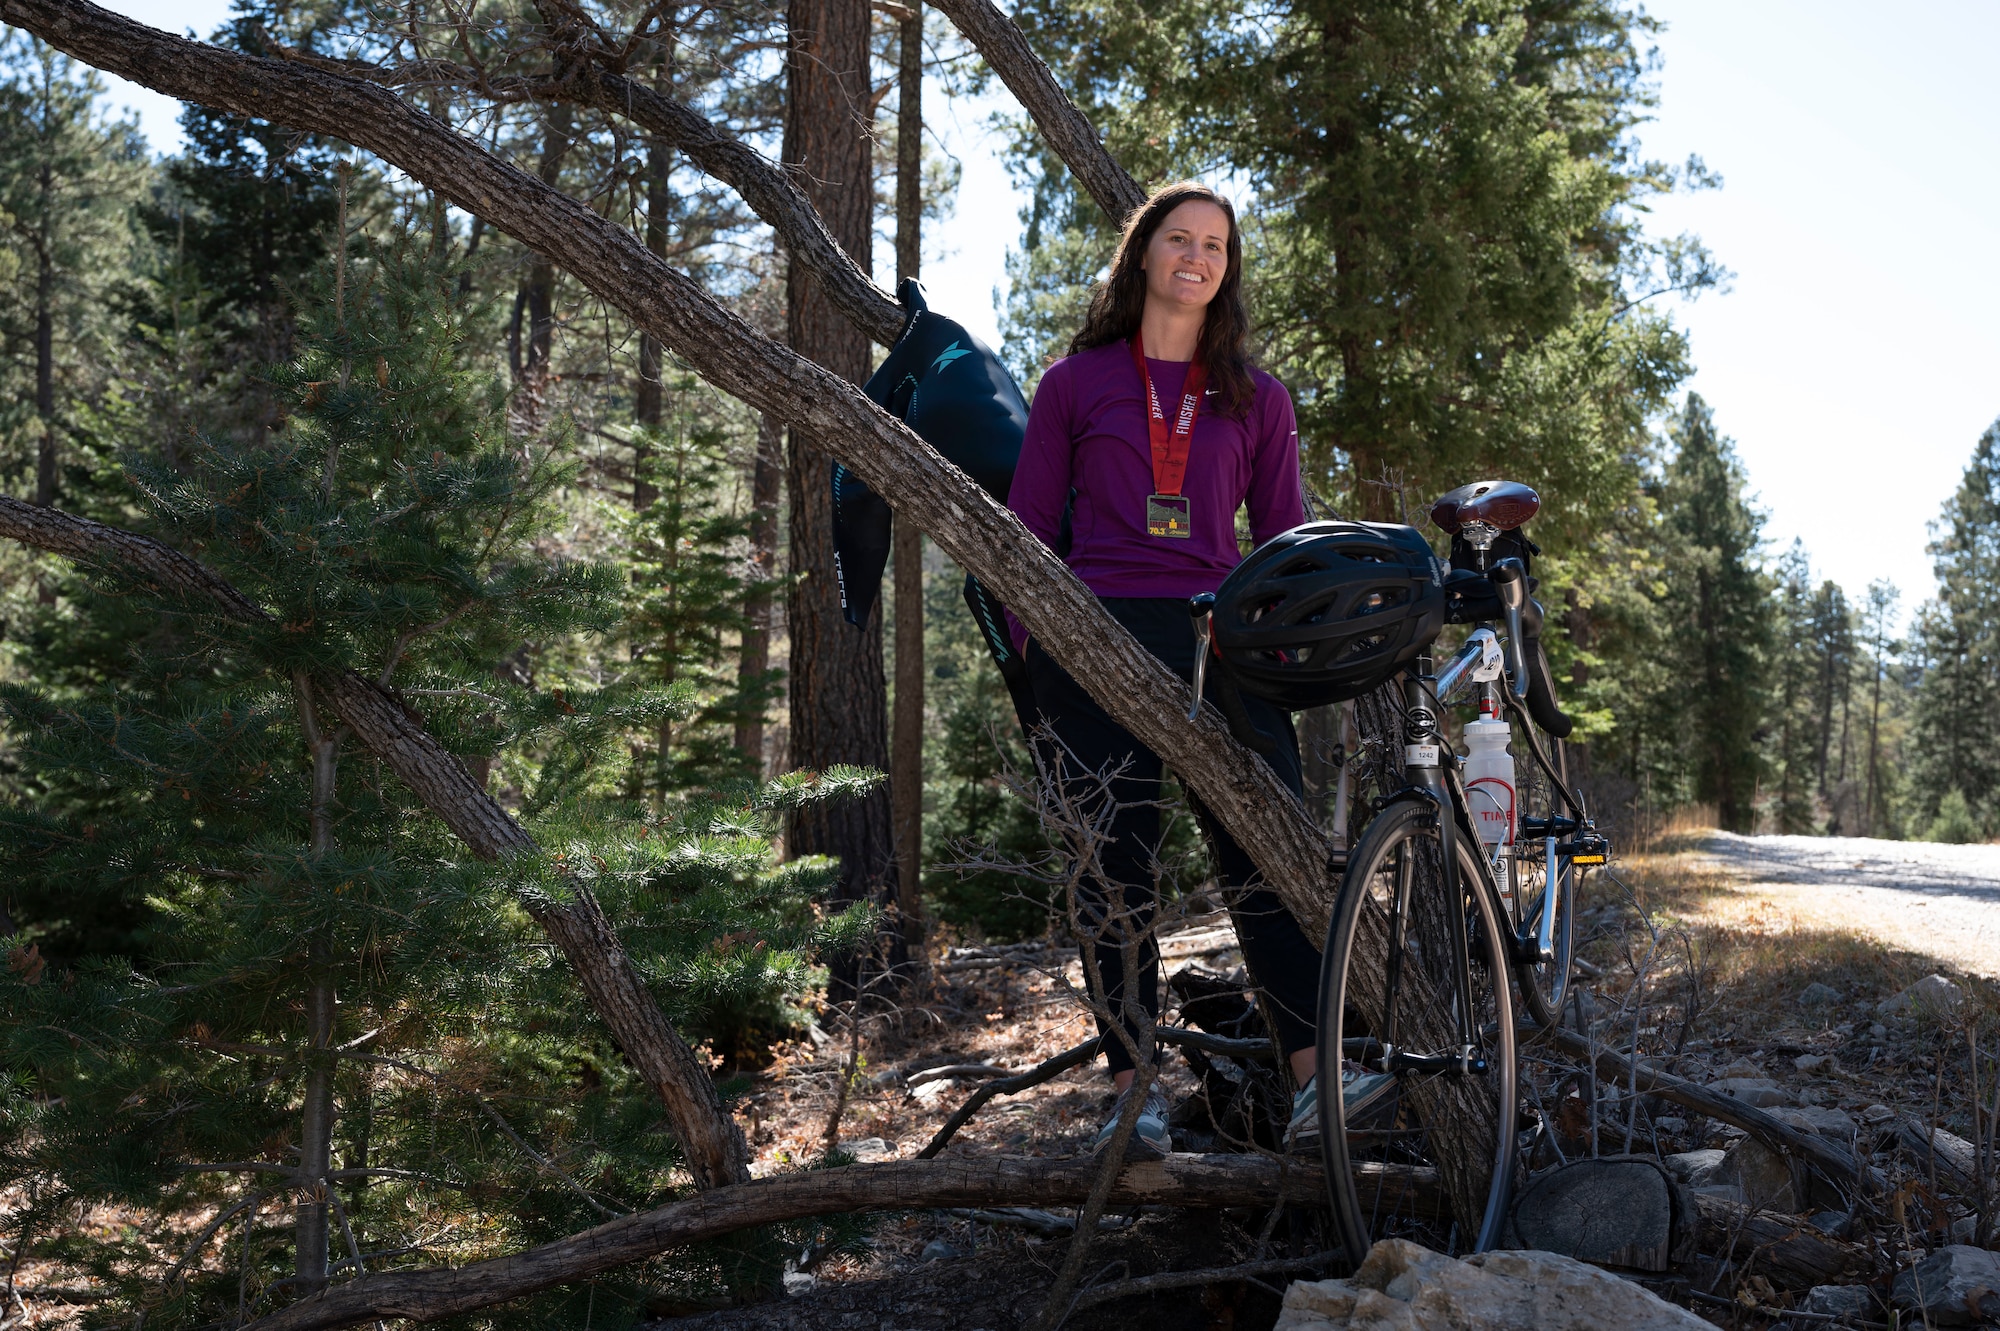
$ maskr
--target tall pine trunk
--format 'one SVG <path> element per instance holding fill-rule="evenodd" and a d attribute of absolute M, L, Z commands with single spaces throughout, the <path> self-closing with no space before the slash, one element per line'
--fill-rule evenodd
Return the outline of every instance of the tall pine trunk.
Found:
<path fill-rule="evenodd" d="M 882 627 L 879 609 L 858 630 L 843 620 L 832 542 L 830 458 L 816 440 L 794 428 L 788 458 L 790 560 L 794 575 L 788 599 L 791 766 L 817 770 L 842 762 L 886 771 L 889 765 Z M 841 246 L 867 271 L 872 235 L 869 51 L 870 11 L 867 0 L 792 0 L 789 15 L 784 161 Z M 892 900 L 895 869 L 888 791 L 880 787 L 865 799 L 810 804 L 793 815 L 787 838 L 788 855 L 833 855 L 841 864 L 836 900 Z M 806 269 L 794 262 L 787 274 L 787 331 L 792 348 L 840 376 L 860 384 L 871 370 L 869 341 L 830 301 Z M 851 988 L 858 974 L 850 962 L 836 970 L 836 980 Z"/>
<path fill-rule="evenodd" d="M 772 586 L 776 568 L 778 512 L 783 474 L 783 427 L 770 414 L 760 414 L 752 471 L 751 574 L 745 609 L 746 625 L 741 636 L 737 677 L 739 697 L 746 700 L 735 725 L 734 744 L 758 775 L 764 772 L 765 718 L 760 681 L 769 668 L 772 615 Z"/>
<path fill-rule="evenodd" d="M 41 218 L 37 242 L 36 311 L 34 341 L 35 367 L 35 404 L 40 434 L 38 444 L 35 504 L 46 508 L 54 503 L 57 485 L 57 450 L 54 391 L 53 314 L 55 269 L 52 211 L 54 205 L 52 169 L 45 163 L 41 169 Z"/>
<path fill-rule="evenodd" d="M 324 1287 L 328 1278 L 329 1205 L 327 1176 L 330 1166 L 335 1114 L 331 1049 L 336 1009 L 336 995 L 328 941 L 322 935 L 310 945 L 306 1008 L 309 1069 L 302 1102 L 295 1230 L 295 1276 L 304 1295 Z M 294 691 L 311 767 L 310 850 L 315 861 L 333 849 L 332 819 L 337 775 L 337 743 L 320 726 L 309 683 L 303 671 L 294 674 Z"/>
<path fill-rule="evenodd" d="M 667 250 L 672 199 L 670 186 L 671 150 L 654 136 L 647 136 L 645 172 L 646 206 L 645 244 L 652 253 L 665 257 Z M 638 354 L 638 381 L 635 394 L 635 416 L 639 426 L 657 429 L 662 422 L 663 392 L 661 374 L 663 360 L 661 343 L 652 333 L 641 330 Z M 631 502 L 635 511 L 645 509 L 657 495 L 657 490 L 645 477 L 651 450 L 650 439 L 642 435 L 635 445 Z M 662 57 L 656 85 L 664 93 L 671 93 L 674 10 L 670 7 L 663 16 Z"/>
<path fill-rule="evenodd" d="M 898 513 L 893 532 L 895 611 L 895 707 L 891 780 L 899 907 L 907 947 L 920 950 L 924 928 L 920 890 L 923 836 L 924 627 L 922 534 L 914 523 Z M 921 262 L 922 7 L 920 0 L 900 26 L 896 244 L 898 281 L 918 278 Z"/>

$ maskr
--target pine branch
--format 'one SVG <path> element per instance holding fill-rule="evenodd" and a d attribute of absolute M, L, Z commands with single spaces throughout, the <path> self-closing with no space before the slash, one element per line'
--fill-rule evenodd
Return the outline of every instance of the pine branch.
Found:
<path fill-rule="evenodd" d="M 748 1179 L 748 1154 L 740 1131 L 722 1105 L 707 1070 L 666 1018 L 632 964 L 592 892 L 575 882 L 563 903 L 529 892 L 523 904 L 564 953 L 598 1014 L 666 1108 L 698 1186 L 713 1187 Z M 368 749 L 377 756 L 482 859 L 541 853 L 537 843 L 424 727 L 421 718 L 382 688 L 352 671 L 322 673 L 312 680 L 319 693 Z M 0 495 L 0 535 L 110 573 L 176 601 L 200 603 L 234 621 L 268 625 L 272 618 L 233 586 L 191 558 L 151 538 Z"/>

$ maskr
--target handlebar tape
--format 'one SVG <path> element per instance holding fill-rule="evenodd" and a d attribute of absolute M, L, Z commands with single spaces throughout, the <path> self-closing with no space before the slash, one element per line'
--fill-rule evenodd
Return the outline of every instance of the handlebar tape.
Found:
<path fill-rule="evenodd" d="M 1548 734 L 1558 740 L 1565 739 L 1572 733 L 1574 721 L 1561 710 L 1556 700 L 1549 664 L 1539 636 L 1529 638 L 1524 654 L 1529 686 L 1526 702 L 1527 709 L 1537 724 Z"/>

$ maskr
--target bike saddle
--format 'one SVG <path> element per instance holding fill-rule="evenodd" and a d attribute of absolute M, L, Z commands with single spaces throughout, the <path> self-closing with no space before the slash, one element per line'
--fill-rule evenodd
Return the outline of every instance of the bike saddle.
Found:
<path fill-rule="evenodd" d="M 1532 519 L 1539 511 L 1539 495 L 1526 485 L 1509 481 L 1480 481 L 1456 488 L 1436 500 L 1429 511 L 1434 524 L 1447 533 L 1456 534 L 1467 525 L 1477 523 L 1502 531 L 1518 527 Z"/>

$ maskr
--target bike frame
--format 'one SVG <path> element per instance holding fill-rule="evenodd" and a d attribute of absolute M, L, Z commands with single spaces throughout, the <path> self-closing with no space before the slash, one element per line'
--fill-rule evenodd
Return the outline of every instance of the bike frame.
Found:
<path fill-rule="evenodd" d="M 1456 769 L 1443 760 L 1448 748 L 1436 713 L 1461 683 L 1493 679 L 1516 654 L 1503 651 L 1491 628 L 1477 628 L 1440 674 L 1432 676 L 1432 657 L 1419 657 L 1404 674 L 1405 786 L 1382 800 L 1383 807 L 1409 799 L 1427 799 L 1438 806 L 1447 892 L 1458 889 L 1457 839 L 1473 839 L 1468 801 Z M 1499 889 L 1494 867 L 1483 855 L 1472 858 L 1482 866 L 1480 888 L 1488 894 L 1496 915 L 1512 930 L 1510 963 L 1532 964 L 1553 959 L 1558 888 L 1572 872 L 1559 855 L 1558 840 L 1589 828 L 1581 801 L 1547 753 L 1511 681 L 1496 693 L 1519 724 L 1533 758 L 1569 811 L 1569 818 L 1553 815 L 1542 829 L 1546 878 L 1538 917 L 1532 922 L 1515 919 Z M 1453 927 L 1454 964 L 1469 993 L 1470 965 L 1463 920 Z M 1401 936 L 1392 939 L 1390 992 L 1395 993 Z M 1399 886 L 1397 929 L 1408 907 L 1408 881 Z M 1469 1053 L 1468 1033 L 1461 1029 L 1461 1047 Z"/>

